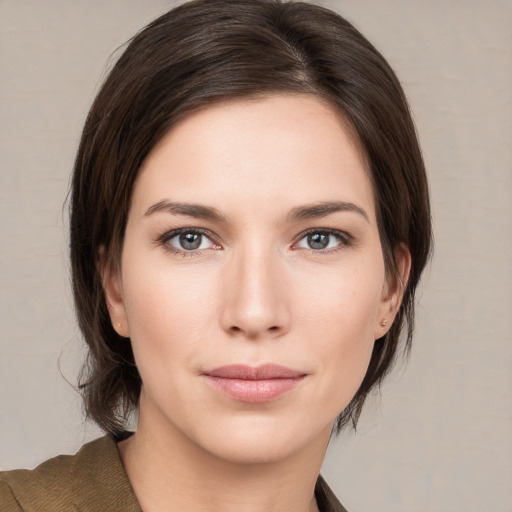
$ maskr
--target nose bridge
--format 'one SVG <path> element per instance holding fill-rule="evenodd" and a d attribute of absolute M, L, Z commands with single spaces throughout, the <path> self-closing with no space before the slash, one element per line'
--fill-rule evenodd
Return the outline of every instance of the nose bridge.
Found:
<path fill-rule="evenodd" d="M 268 243 L 264 243 L 260 240 L 251 240 L 233 252 L 233 256 L 229 264 L 229 270 L 227 278 L 223 318 L 224 327 L 232 333 L 239 332 L 250 338 L 256 338 L 262 336 L 276 335 L 286 330 L 289 317 L 284 290 L 281 282 L 283 278 L 280 258 Z"/>

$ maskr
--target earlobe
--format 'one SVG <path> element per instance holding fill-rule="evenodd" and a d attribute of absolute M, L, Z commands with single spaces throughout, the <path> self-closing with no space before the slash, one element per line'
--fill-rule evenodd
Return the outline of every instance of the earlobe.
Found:
<path fill-rule="evenodd" d="M 394 254 L 397 271 L 397 275 L 388 277 L 383 289 L 379 311 L 378 320 L 375 330 L 374 339 L 378 339 L 385 335 L 390 328 L 399 310 L 408 281 L 411 265 L 411 257 L 409 249 L 405 244 L 401 243 L 394 249 Z"/>
<path fill-rule="evenodd" d="M 119 268 L 109 263 L 106 256 L 104 246 L 99 248 L 98 269 L 100 274 L 106 302 L 114 330 L 121 336 L 126 337 L 130 336 L 123 296 L 121 274 Z"/>

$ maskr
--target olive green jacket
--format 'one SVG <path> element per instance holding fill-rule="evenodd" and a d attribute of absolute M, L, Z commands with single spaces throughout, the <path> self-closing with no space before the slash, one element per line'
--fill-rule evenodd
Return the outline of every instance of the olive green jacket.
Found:
<path fill-rule="evenodd" d="M 83 446 L 75 456 L 63 455 L 51 459 L 32 470 L 17 470 L 0 472 L 0 512 L 142 512 L 123 467 L 115 441 L 106 435 Z M 320 476 L 315 490 L 318 506 L 322 512 L 346 512 L 322 478 Z"/>

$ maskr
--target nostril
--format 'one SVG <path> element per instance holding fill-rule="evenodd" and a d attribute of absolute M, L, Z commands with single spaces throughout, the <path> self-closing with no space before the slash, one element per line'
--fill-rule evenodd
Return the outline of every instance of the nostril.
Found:
<path fill-rule="evenodd" d="M 233 334 L 245 333 L 247 336 L 252 337 L 257 336 L 257 332 L 260 330 L 257 330 L 253 332 L 249 330 L 245 330 L 238 326 L 234 325 L 228 330 Z M 278 332 L 282 329 L 278 326 L 272 326 L 267 329 L 266 328 L 266 332 Z M 259 332 L 263 333 L 263 330 Z"/>

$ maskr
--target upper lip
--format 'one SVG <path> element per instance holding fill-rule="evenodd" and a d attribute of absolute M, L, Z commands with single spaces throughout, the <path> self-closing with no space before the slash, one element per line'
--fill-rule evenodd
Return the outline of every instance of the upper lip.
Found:
<path fill-rule="evenodd" d="M 302 377 L 306 374 L 305 373 L 276 364 L 265 364 L 255 367 L 247 365 L 237 364 L 222 366 L 205 372 L 205 375 L 214 377 L 230 379 L 253 380 L 286 379 L 290 379 Z"/>

